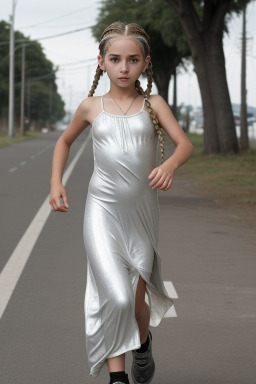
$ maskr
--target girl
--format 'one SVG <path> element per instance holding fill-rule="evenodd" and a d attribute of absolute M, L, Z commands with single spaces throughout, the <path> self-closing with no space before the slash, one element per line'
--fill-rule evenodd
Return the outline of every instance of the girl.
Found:
<path fill-rule="evenodd" d="M 174 171 L 192 156 L 193 149 L 192 145 L 175 119 L 167 103 L 158 95 L 150 96 L 153 79 L 149 36 L 139 25 L 116 22 L 105 29 L 101 37 L 99 46 L 98 65 L 92 87 L 87 98 L 81 102 L 71 122 L 58 140 L 53 155 L 50 202 L 53 211 L 67 212 L 69 206 L 66 192 L 62 184 L 62 175 L 68 157 L 70 146 L 82 131 L 91 124 L 94 156 L 94 170 L 89 185 L 84 214 L 83 235 L 87 258 L 87 281 L 85 299 L 86 346 L 91 376 L 96 377 L 106 361 L 110 375 L 110 384 L 129 384 L 128 375 L 125 371 L 125 352 L 132 351 L 133 359 L 131 373 L 134 384 L 145 384 L 151 382 L 155 371 L 155 364 L 152 354 L 152 335 L 149 329 L 149 325 L 156 327 L 173 304 L 164 286 L 161 273 L 161 260 L 157 249 L 159 209 L 158 202 L 158 190 L 166 191 L 171 187 Z M 92 97 L 103 72 L 107 72 L 110 80 L 110 91 L 101 97 Z M 161 126 L 177 147 L 172 155 L 164 162 L 164 150 Z M 143 90 L 138 79 L 142 72 L 146 72 L 148 81 L 146 91 Z M 156 166 L 157 140 L 161 149 L 161 165 Z M 144 300 L 147 292 L 148 303 Z M 59 201 L 62 196 L 64 205 Z"/>

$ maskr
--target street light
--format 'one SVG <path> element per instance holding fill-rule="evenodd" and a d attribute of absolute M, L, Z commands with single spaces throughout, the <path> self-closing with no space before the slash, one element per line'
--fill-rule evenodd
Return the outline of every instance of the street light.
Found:
<path fill-rule="evenodd" d="M 13 0 L 12 7 L 12 13 L 10 17 L 11 24 L 10 31 L 10 55 L 9 76 L 9 118 L 8 123 L 9 137 L 14 137 L 14 54 L 14 26 L 15 8 L 17 4 L 18 0 Z"/>

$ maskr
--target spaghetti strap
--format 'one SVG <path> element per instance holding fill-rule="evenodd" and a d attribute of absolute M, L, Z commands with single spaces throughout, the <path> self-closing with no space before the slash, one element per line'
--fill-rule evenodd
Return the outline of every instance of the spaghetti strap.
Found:
<path fill-rule="evenodd" d="M 146 98 L 143 98 L 143 104 L 141 110 L 142 111 L 143 111 L 145 104 Z"/>
<path fill-rule="evenodd" d="M 101 104 L 102 110 L 104 113 L 104 107 L 103 98 L 103 94 L 101 97 Z"/>

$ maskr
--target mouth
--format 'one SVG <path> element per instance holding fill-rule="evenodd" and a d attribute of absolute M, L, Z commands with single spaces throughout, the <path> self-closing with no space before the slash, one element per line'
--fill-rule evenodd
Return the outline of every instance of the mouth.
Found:
<path fill-rule="evenodd" d="M 130 78 L 126 77 L 119 77 L 119 80 L 128 80 Z"/>

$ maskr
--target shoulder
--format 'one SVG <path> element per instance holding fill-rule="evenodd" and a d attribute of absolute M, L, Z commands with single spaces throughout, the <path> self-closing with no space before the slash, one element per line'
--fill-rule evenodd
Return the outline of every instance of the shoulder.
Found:
<path fill-rule="evenodd" d="M 101 96 L 96 96 L 92 97 L 88 97 L 83 100 L 82 100 L 77 109 L 77 114 L 84 117 L 88 121 L 91 123 L 99 112 L 101 108 Z"/>
<path fill-rule="evenodd" d="M 167 103 L 162 96 L 158 95 L 151 95 L 148 99 L 150 103 L 153 110 L 157 116 L 158 118 L 163 114 L 168 114 L 169 116 L 172 115 L 171 109 L 169 105 Z"/>
<path fill-rule="evenodd" d="M 81 101 L 81 102 L 78 108 L 81 110 L 85 111 L 89 111 L 90 110 L 94 107 L 100 103 L 101 96 L 96 96 L 92 97 L 88 97 Z"/>
<path fill-rule="evenodd" d="M 157 114 L 166 109 L 166 108 L 170 109 L 169 105 L 166 102 L 162 96 L 158 95 L 151 95 L 148 99 L 153 109 Z"/>

